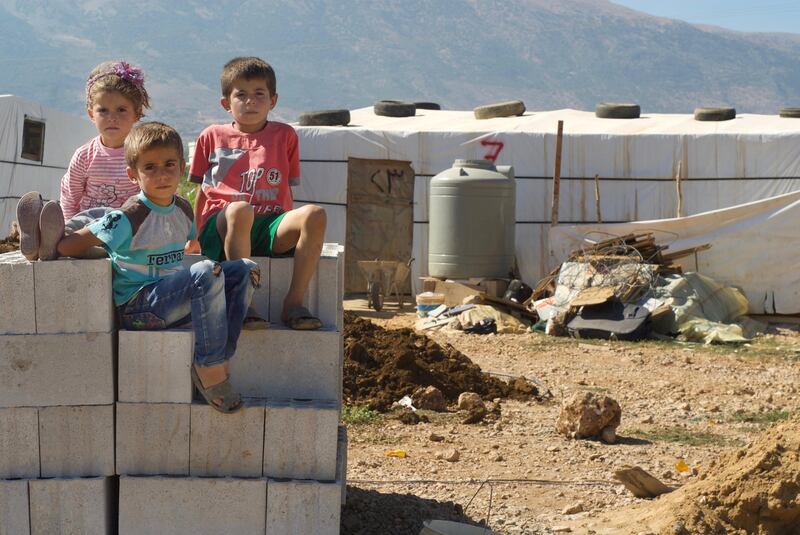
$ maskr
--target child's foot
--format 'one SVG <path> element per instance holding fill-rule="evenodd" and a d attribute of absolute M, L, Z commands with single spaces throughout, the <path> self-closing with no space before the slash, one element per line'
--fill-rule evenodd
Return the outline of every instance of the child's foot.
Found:
<path fill-rule="evenodd" d="M 282 318 L 283 323 L 290 328 L 296 330 L 315 330 L 322 327 L 322 322 L 316 317 L 305 307 L 301 306 L 292 307 L 285 311 Z"/>
<path fill-rule="evenodd" d="M 269 321 L 260 316 L 253 307 L 248 307 L 242 327 L 245 330 L 263 330 L 268 329 L 270 325 Z"/>
<path fill-rule="evenodd" d="M 39 253 L 38 255 L 40 260 L 56 260 L 59 256 L 57 246 L 64 233 L 64 225 L 63 212 L 59 204 L 54 201 L 47 201 L 42 209 L 39 220 L 40 238 Z"/>
<path fill-rule="evenodd" d="M 31 262 L 39 258 L 40 234 L 39 221 L 41 212 L 43 207 L 43 201 L 41 195 L 37 192 L 28 192 L 22 196 L 18 202 L 16 210 L 20 234 L 20 249 L 22 254 Z"/>
<path fill-rule="evenodd" d="M 210 406 L 220 412 L 227 413 L 232 413 L 237 412 L 242 408 L 243 404 L 241 396 L 232 389 L 227 374 L 225 365 L 220 365 L 211 367 L 199 368 L 195 366 L 190 367 L 192 380 L 195 386 Z M 209 383 L 211 386 L 204 386 Z"/>

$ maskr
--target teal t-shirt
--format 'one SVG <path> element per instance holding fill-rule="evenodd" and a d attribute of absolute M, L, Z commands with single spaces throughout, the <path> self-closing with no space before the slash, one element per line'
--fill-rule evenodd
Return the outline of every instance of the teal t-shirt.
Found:
<path fill-rule="evenodd" d="M 111 258 L 113 269 L 113 286 L 114 302 L 118 306 L 128 302 L 142 287 L 157 281 L 167 275 L 186 268 L 182 264 L 185 242 L 196 237 L 192 207 L 188 201 L 176 196 L 170 206 L 157 206 L 141 192 L 128 199 L 120 209 L 111 211 L 102 218 L 90 224 L 88 228 L 103 243 Z"/>

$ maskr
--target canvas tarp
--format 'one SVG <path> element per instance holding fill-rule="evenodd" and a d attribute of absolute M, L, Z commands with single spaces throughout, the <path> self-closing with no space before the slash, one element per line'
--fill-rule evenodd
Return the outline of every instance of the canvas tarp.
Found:
<path fill-rule="evenodd" d="M 88 119 L 75 117 L 24 99 L 10 95 L 0 95 L 0 239 L 7 234 L 11 221 L 16 218 L 15 210 L 17 201 L 21 195 L 29 191 L 39 191 L 45 199 L 58 199 L 60 181 L 76 148 L 98 134 Z M 44 124 L 44 142 L 41 162 L 22 157 L 24 123 L 27 118 Z"/>
<path fill-rule="evenodd" d="M 711 211 L 688 217 L 612 224 L 558 225 L 550 229 L 551 262 L 555 264 L 569 256 L 569 252 L 580 249 L 585 238 L 596 241 L 635 232 L 654 232 L 657 243 L 670 245 L 667 253 L 709 244 L 710 248 L 675 261 L 686 271 L 696 271 L 725 285 L 741 288 L 749 303 L 749 312 L 756 314 L 800 314 L 800 233 L 797 228 L 800 221 L 800 191 L 791 193 L 720 210 Z"/>
<path fill-rule="evenodd" d="M 493 159 L 500 165 L 514 165 L 517 183 L 516 218 L 516 253 L 523 280 L 533 284 L 550 271 L 549 240 L 552 177 L 558 119 L 564 121 L 560 222 L 577 225 L 596 222 L 594 176 L 599 174 L 602 220 L 612 222 L 661 219 L 675 216 L 677 203 L 674 176 L 681 166 L 684 215 L 697 214 L 800 190 L 800 120 L 745 114 L 726 122 L 696 122 L 690 114 L 644 114 L 640 120 L 599 119 L 591 112 L 565 110 L 528 112 L 519 117 L 476 120 L 471 111 L 445 111 L 419 110 L 415 117 L 398 118 L 375 116 L 371 107 L 352 111 L 349 127 L 297 127 L 300 142 L 302 184 L 294 191 L 297 200 L 319 203 L 328 211 L 329 230 L 325 240 L 343 243 L 347 206 L 347 160 L 353 158 L 410 161 L 415 173 L 412 281 L 427 273 L 428 194 L 431 177 L 452 165 L 454 158 Z"/>

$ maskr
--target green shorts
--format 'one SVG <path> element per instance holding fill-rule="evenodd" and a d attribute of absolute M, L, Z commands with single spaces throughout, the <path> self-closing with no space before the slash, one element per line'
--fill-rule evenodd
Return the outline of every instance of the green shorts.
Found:
<path fill-rule="evenodd" d="M 292 257 L 294 253 L 294 248 L 284 253 L 274 253 L 272 249 L 278 227 L 286 212 L 280 214 L 267 216 L 256 216 L 250 233 L 251 247 L 251 256 L 265 256 L 277 258 L 284 257 Z M 200 243 L 203 255 L 214 261 L 221 261 L 226 260 L 223 241 L 217 230 L 216 221 L 220 211 L 208 218 L 198 239 Z"/>

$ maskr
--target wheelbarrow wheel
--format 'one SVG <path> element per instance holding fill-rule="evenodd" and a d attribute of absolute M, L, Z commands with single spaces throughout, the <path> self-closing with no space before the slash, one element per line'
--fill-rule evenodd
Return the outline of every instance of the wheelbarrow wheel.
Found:
<path fill-rule="evenodd" d="M 384 293 L 382 285 L 380 282 L 372 282 L 370 289 L 370 301 L 372 308 L 376 311 L 381 311 L 383 305 L 384 297 Z"/>

